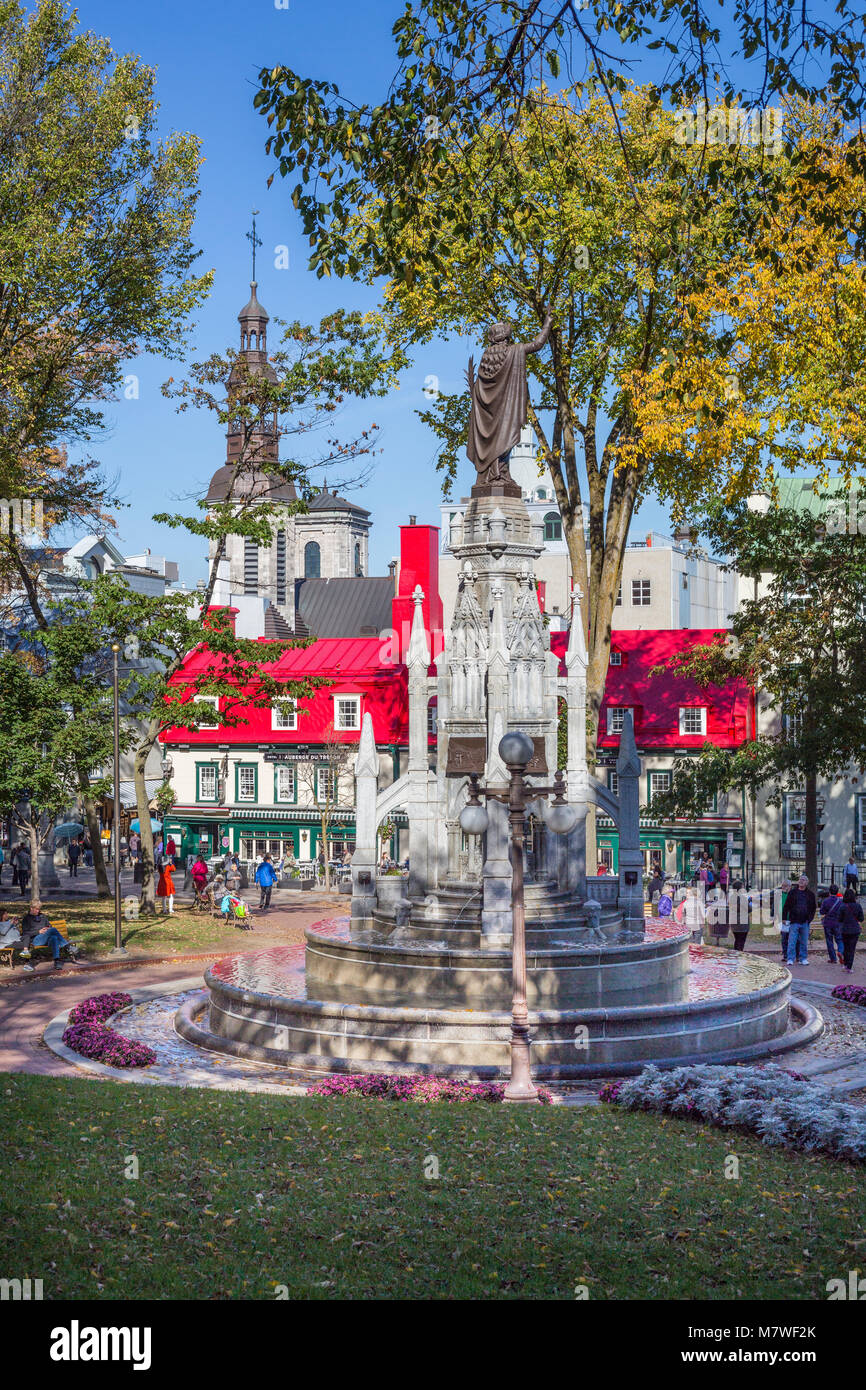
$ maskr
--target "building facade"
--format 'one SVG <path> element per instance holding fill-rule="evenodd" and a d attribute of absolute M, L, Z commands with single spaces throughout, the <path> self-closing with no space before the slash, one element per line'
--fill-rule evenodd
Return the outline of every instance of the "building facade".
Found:
<path fill-rule="evenodd" d="M 726 858 L 735 874 L 746 867 L 748 816 L 741 795 L 734 793 L 717 797 L 698 820 L 663 819 L 653 814 L 653 798 L 670 789 L 674 762 L 682 757 L 697 756 L 707 740 L 721 748 L 734 748 L 754 736 L 755 714 L 753 693 L 745 682 L 735 680 L 722 687 L 701 687 L 694 681 L 675 672 L 655 671 L 677 653 L 716 638 L 719 630 L 683 629 L 652 631 L 617 629 L 612 634 L 610 660 L 599 724 L 597 776 L 606 776 L 611 791 L 617 792 L 616 762 L 625 710 L 632 711 L 636 745 L 641 764 L 641 798 L 640 839 L 647 873 L 657 864 L 666 874 L 689 877 L 704 850 L 710 852 L 717 863 Z M 598 859 L 613 872 L 618 872 L 618 834 L 612 821 L 600 814 L 597 818 Z M 564 634 L 554 633 L 551 638 L 551 647 L 563 661 L 568 640 Z"/>

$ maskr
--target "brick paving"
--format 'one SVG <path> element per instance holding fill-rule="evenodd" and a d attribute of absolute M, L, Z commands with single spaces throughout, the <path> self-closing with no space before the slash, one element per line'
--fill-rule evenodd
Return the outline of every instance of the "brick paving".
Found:
<path fill-rule="evenodd" d="M 121 966 L 107 960 L 54 971 L 50 964 L 37 966 L 32 972 L 0 970 L 0 1072 L 18 1071 L 82 1077 L 88 1074 L 61 1060 L 46 1048 L 40 1037 L 51 1019 L 94 993 L 122 991 L 165 983 L 169 991 L 172 983 L 203 974 L 208 960 L 273 944 L 289 944 L 302 941 L 304 929 L 344 905 L 333 898 L 273 909 L 267 914 L 256 915 L 256 930 L 252 933 L 234 931 L 225 943 L 205 953 L 176 954 L 158 961 L 132 957 Z"/>

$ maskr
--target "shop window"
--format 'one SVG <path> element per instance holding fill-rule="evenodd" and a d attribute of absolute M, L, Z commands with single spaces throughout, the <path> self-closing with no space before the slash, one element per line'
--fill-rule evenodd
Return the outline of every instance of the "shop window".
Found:
<path fill-rule="evenodd" d="M 276 802 L 294 802 L 296 798 L 296 768 L 292 765 L 278 766 L 276 772 Z"/>

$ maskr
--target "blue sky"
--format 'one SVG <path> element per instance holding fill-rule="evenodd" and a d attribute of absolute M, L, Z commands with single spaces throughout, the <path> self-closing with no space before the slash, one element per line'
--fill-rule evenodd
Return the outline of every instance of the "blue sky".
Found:
<path fill-rule="evenodd" d="M 376 301 L 372 291 L 348 282 L 320 280 L 306 270 L 308 251 L 284 180 L 265 186 L 273 164 L 265 154 L 266 123 L 252 108 L 260 68 L 284 61 L 303 73 L 333 80 L 347 93 L 362 100 L 384 90 L 395 69 L 390 27 L 402 8 L 401 0 L 319 0 L 287 0 L 225 0 L 148 0 L 147 4 L 120 5 L 116 0 L 82 0 L 78 7 L 80 25 L 109 37 L 118 52 L 135 52 L 156 68 L 161 131 L 190 130 L 201 136 L 204 158 L 195 241 L 202 251 L 199 266 L 215 269 L 213 293 L 197 313 L 192 350 L 203 357 L 237 343 L 237 313 L 249 297 L 250 247 L 245 237 L 252 207 L 260 209 L 259 298 L 273 318 L 315 320 L 339 305 L 368 308 Z M 119 514 L 119 544 L 128 555 L 146 547 L 180 561 L 182 578 L 191 584 L 206 573 L 201 541 L 152 522 L 153 512 L 189 510 L 189 496 L 201 490 L 224 459 L 224 439 L 208 413 L 178 415 L 159 392 L 161 382 L 178 370 L 164 360 L 149 357 L 129 366 L 139 376 L 139 399 L 118 402 L 109 414 L 110 428 L 93 451 L 116 478 L 126 507 Z M 373 513 L 370 572 L 383 574 L 398 545 L 397 527 L 414 512 L 420 521 L 439 522 L 440 483 L 432 465 L 436 440 L 414 413 L 424 406 L 424 377 L 436 374 L 444 391 L 457 389 L 471 348 L 467 340 L 424 347 L 398 390 L 383 400 L 354 404 L 340 420 L 346 436 L 374 421 L 383 430 L 374 474 L 357 499 Z M 635 520 L 634 533 L 667 528 L 667 513 L 657 503 L 647 502 Z M 274 247 L 289 246 L 289 270 L 274 269 Z M 465 458 L 456 495 L 467 492 L 475 473 Z"/>

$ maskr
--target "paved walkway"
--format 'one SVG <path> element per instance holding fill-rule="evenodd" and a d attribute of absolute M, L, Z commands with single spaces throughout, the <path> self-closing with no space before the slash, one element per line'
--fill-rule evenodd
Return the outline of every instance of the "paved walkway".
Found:
<path fill-rule="evenodd" d="M 324 917 L 340 915 L 344 904 L 333 896 L 304 902 L 257 915 L 255 932 L 234 932 L 205 952 L 172 955 L 170 959 L 131 955 L 122 966 L 106 960 L 67 966 L 56 972 L 50 963 L 39 965 L 32 972 L 0 970 L 0 1071 L 23 1071 L 83 1077 L 86 1073 L 64 1063 L 45 1047 L 40 1036 L 50 1020 L 92 994 L 120 991 L 178 981 L 202 975 L 211 960 L 276 944 L 284 945 L 302 941 L 304 929 Z"/>

